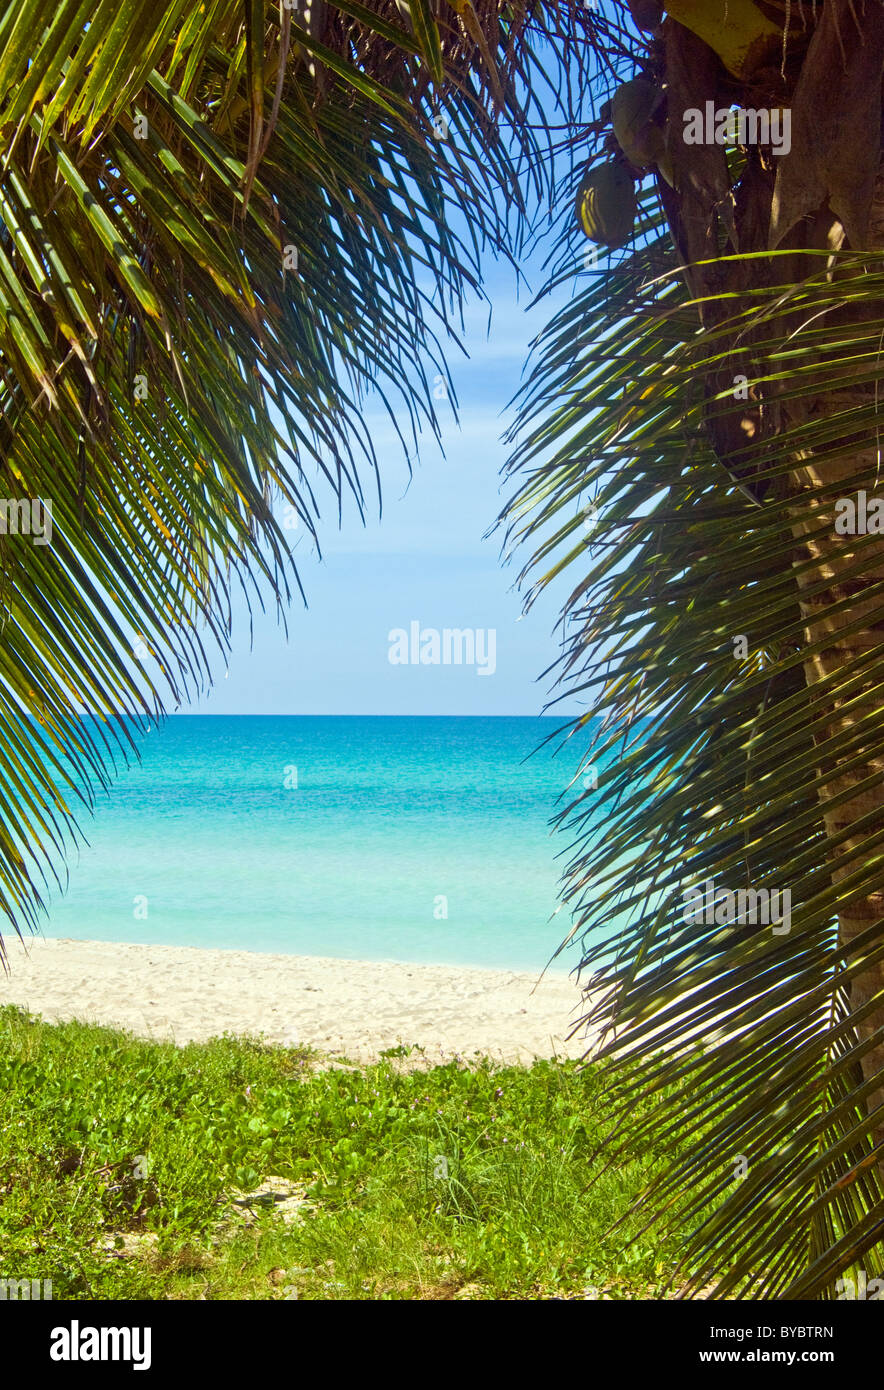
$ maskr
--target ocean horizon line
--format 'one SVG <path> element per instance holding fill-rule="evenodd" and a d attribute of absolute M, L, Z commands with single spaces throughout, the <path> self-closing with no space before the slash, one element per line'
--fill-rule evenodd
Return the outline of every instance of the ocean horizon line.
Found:
<path fill-rule="evenodd" d="M 425 712 L 405 713 L 388 712 L 380 713 L 350 713 L 317 711 L 295 712 L 251 711 L 222 711 L 178 710 L 162 712 L 159 716 L 154 712 L 139 715 L 119 712 L 112 714 L 87 710 L 78 712 L 80 718 L 131 720 L 160 718 L 160 720 L 190 718 L 225 718 L 238 719 L 261 718 L 398 719 L 462 719 L 481 720 L 514 719 L 547 720 L 568 723 L 579 716 L 575 715 L 525 714 L 511 713 L 457 713 L 445 712 L 429 713 Z"/>

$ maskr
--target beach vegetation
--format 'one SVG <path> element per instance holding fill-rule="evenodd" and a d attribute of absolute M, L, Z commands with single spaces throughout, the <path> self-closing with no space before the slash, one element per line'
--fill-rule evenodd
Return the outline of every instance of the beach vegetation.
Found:
<path fill-rule="evenodd" d="M 53 1299 L 279 1299 L 630 1298 L 654 1295 L 675 1255 L 650 1237 L 630 1246 L 604 1233 L 635 1197 L 664 1152 L 643 1139 L 627 1149 L 616 1166 L 602 1173 L 597 1155 L 606 1103 L 596 1070 L 570 1061 L 539 1061 L 528 1067 L 495 1065 L 477 1055 L 427 1067 L 418 1048 L 399 1044 L 373 1065 L 361 1066 L 236 1036 L 178 1047 L 79 1023 L 48 1024 L 7 1005 L 0 1014 L 0 1277 L 51 1281 Z"/>

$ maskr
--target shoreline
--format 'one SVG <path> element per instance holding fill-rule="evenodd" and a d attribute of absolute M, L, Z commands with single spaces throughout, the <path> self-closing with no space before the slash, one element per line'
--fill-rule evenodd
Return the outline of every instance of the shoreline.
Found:
<path fill-rule="evenodd" d="M 183 1044 L 229 1033 L 257 1036 L 284 1046 L 311 1046 L 324 1055 L 365 1063 L 377 1060 L 381 1051 L 400 1045 L 417 1047 L 423 1065 L 480 1053 L 502 1063 L 526 1063 L 538 1058 L 585 1056 L 591 1042 L 581 1034 L 567 1038 L 582 1009 L 582 991 L 566 973 L 547 974 L 541 979 L 531 972 L 279 954 L 233 949 L 84 941 L 72 938 L 6 937 L 6 971 L 0 971 L 0 1005 L 14 1004 L 51 1022 L 75 1019 L 128 1031 L 139 1036 Z"/>

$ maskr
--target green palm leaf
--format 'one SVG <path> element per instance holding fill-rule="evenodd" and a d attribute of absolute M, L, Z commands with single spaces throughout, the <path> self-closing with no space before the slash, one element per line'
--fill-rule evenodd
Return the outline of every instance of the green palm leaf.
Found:
<path fill-rule="evenodd" d="M 562 727 L 597 771 L 598 787 L 575 791 L 558 822 L 569 842 L 565 889 L 589 994 L 585 1023 L 601 1032 L 600 1052 L 616 1078 L 627 1058 L 631 1090 L 614 1119 L 606 1152 L 615 1163 L 627 1123 L 630 1144 L 669 1135 L 673 1157 L 639 1203 L 651 1226 L 694 1229 L 674 1281 L 687 1297 L 713 1282 L 713 1297 L 836 1297 L 836 1279 L 854 1265 L 881 1274 L 884 1203 L 884 570 L 881 536 L 836 534 L 836 499 L 879 490 L 880 368 L 884 307 L 884 249 L 834 241 L 815 250 L 804 223 L 774 255 L 763 241 L 776 176 L 771 166 L 736 150 L 721 165 L 734 203 L 692 173 L 676 127 L 692 81 L 730 82 L 702 56 L 705 46 L 668 20 L 656 60 L 609 51 L 609 69 L 595 80 L 598 106 L 610 89 L 609 71 L 631 78 L 636 63 L 667 62 L 669 127 L 678 194 L 661 177 L 642 187 L 643 217 L 630 250 L 579 280 L 576 295 L 548 324 L 520 399 L 520 444 L 509 465 L 518 486 L 504 514 L 507 550 L 526 543 L 527 605 L 548 585 L 568 578 L 557 681 L 587 712 Z M 687 889 L 710 880 L 720 889 L 789 891 L 792 920 L 766 923 L 720 908 L 717 918 L 684 911 Z M 573 231 L 562 241 L 550 288 L 582 273 Z M 655 1103 L 636 1121 L 634 1092 Z M 572 201 L 576 174 L 562 191 L 562 205 Z M 598 521 L 586 532 L 590 501 Z"/>
<path fill-rule="evenodd" d="M 430 379 L 443 371 L 458 304 L 479 287 L 482 246 L 515 258 L 527 227 L 519 168 L 530 161 L 534 194 L 549 189 L 529 75 L 584 61 L 574 40 L 584 21 L 563 18 L 564 51 L 548 46 L 550 15 L 482 0 L 466 26 L 449 6 L 381 0 L 291 6 L 246 0 L 102 2 L 26 0 L 0 17 L 0 118 L 5 138 L 0 177 L 0 460 L 6 499 L 49 499 L 53 512 L 51 545 L 21 534 L 0 535 L 4 640 L 0 648 L 0 721 L 8 756 L 0 762 L 0 910 L 16 928 L 36 924 L 83 811 L 135 745 L 135 728 L 208 684 L 212 654 L 228 646 L 232 587 L 283 610 L 300 585 L 278 509 L 288 505 L 316 539 L 327 490 L 339 512 L 348 493 L 361 511 L 377 462 L 362 418 L 366 397 L 376 391 L 407 450 L 424 430 L 437 431 Z M 439 110 L 448 116 L 449 139 L 433 138 Z M 491 118 L 492 95 L 504 95 L 504 109 Z"/>

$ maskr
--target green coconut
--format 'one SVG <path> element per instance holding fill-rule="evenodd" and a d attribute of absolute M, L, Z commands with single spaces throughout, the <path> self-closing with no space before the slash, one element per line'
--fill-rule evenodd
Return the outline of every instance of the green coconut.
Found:
<path fill-rule="evenodd" d="M 656 167 L 669 184 L 673 185 L 673 172 L 663 129 L 653 118 L 661 99 L 660 90 L 645 78 L 636 78 L 618 87 L 611 99 L 611 117 L 615 138 L 631 164 L 640 170 Z"/>
<path fill-rule="evenodd" d="M 587 237 L 597 244 L 614 248 L 623 245 L 631 237 L 637 211 L 637 204 L 633 179 L 621 163 L 612 161 L 589 170 L 582 181 L 577 195 L 576 213 L 582 229 Z"/>
<path fill-rule="evenodd" d="M 660 101 L 660 90 L 645 78 L 635 78 L 618 87 L 611 98 L 611 115 L 613 130 L 618 143 L 626 156 L 636 167 L 644 169 L 656 163 L 664 146 L 662 129 L 651 119 Z"/>

